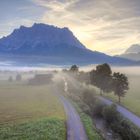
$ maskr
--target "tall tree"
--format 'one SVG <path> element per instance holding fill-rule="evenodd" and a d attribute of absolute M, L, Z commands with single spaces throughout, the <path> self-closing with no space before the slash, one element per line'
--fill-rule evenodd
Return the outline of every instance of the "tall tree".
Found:
<path fill-rule="evenodd" d="M 16 77 L 16 81 L 21 81 L 22 80 L 22 76 L 19 74 L 17 74 Z"/>
<path fill-rule="evenodd" d="M 112 72 L 110 66 L 106 63 L 104 63 L 104 64 L 96 66 L 96 70 L 92 70 L 90 73 L 90 77 L 91 83 L 92 84 L 98 87 L 99 89 L 100 87 L 100 94 L 102 95 L 103 92 L 110 92 L 111 90 L 111 84 L 112 78 L 111 76 Z"/>
<path fill-rule="evenodd" d="M 72 65 L 70 69 L 71 72 L 78 72 L 79 71 L 79 67 L 76 65 Z"/>
<path fill-rule="evenodd" d="M 9 82 L 12 82 L 13 81 L 13 77 L 11 75 L 8 79 Z"/>
<path fill-rule="evenodd" d="M 129 88 L 129 84 L 127 76 L 121 73 L 118 72 L 116 73 L 117 72 L 113 73 L 113 86 L 114 94 L 118 96 L 118 100 L 120 104 L 121 100 L 121 97 L 124 97 L 125 95 L 125 94 Z"/>

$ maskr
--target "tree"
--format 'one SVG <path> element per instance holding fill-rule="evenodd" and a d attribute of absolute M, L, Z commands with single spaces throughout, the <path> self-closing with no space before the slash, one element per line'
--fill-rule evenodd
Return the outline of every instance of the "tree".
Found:
<path fill-rule="evenodd" d="M 78 66 L 76 65 L 72 65 L 70 69 L 71 72 L 78 72 L 79 70 Z"/>
<path fill-rule="evenodd" d="M 99 89 L 100 87 L 100 93 L 102 96 L 102 92 L 110 92 L 112 89 L 111 90 L 112 76 L 111 77 L 112 72 L 110 66 L 106 63 L 104 63 L 104 64 L 96 66 L 96 70 L 92 70 L 90 73 L 90 77 L 91 83 L 92 84 L 98 87 Z"/>
<path fill-rule="evenodd" d="M 9 82 L 12 82 L 13 81 L 13 77 L 11 75 L 8 79 Z"/>
<path fill-rule="evenodd" d="M 111 75 L 112 73 L 111 69 L 109 65 L 110 64 L 105 63 L 97 66 L 96 65 L 96 69 L 97 73 L 104 75 Z"/>
<path fill-rule="evenodd" d="M 17 74 L 16 77 L 16 81 L 21 81 L 22 79 L 21 75 L 19 74 Z"/>
<path fill-rule="evenodd" d="M 127 76 L 121 73 L 117 72 L 116 74 L 116 71 L 113 75 L 113 86 L 114 94 L 118 96 L 118 100 L 120 104 L 121 100 L 121 97 L 124 97 L 125 95 L 125 94 L 129 88 L 129 84 Z"/>
<path fill-rule="evenodd" d="M 77 78 L 81 83 L 85 84 L 89 84 L 90 82 L 90 76 L 89 72 L 79 71 Z"/>
<path fill-rule="evenodd" d="M 62 69 L 62 73 L 63 72 L 65 73 L 69 71 L 66 69 Z"/>
<path fill-rule="evenodd" d="M 93 92 L 87 89 L 85 89 L 82 94 L 82 99 L 85 104 L 86 104 L 92 109 L 95 103 L 96 98 Z"/>

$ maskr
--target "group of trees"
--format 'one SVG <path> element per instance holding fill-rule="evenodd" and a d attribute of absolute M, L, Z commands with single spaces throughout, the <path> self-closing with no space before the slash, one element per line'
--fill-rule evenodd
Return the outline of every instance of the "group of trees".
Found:
<path fill-rule="evenodd" d="M 70 72 L 74 73 L 78 75 L 77 78 L 82 82 L 89 83 L 90 80 L 90 84 L 94 85 L 100 89 L 100 95 L 102 95 L 104 93 L 114 92 L 114 94 L 118 96 L 119 104 L 121 101 L 121 97 L 125 96 L 125 94 L 129 88 L 129 84 L 127 76 L 124 74 L 117 72 L 112 73 L 111 67 L 107 63 L 103 63 L 105 64 L 97 65 L 95 71 L 94 69 L 88 73 L 83 72 L 79 72 L 79 67 L 76 65 L 72 65 L 68 72 Z M 89 81 L 87 79 L 88 77 Z"/>
<path fill-rule="evenodd" d="M 19 74 L 17 74 L 15 78 L 16 81 L 21 81 L 22 80 L 22 76 Z M 12 76 L 9 76 L 8 80 L 9 82 L 13 82 L 14 80 Z"/>
<path fill-rule="evenodd" d="M 73 65 L 69 68 L 71 69 L 62 69 L 62 72 L 67 73 L 69 72 L 74 73 L 78 73 L 79 71 L 79 67 L 77 65 Z"/>
<path fill-rule="evenodd" d="M 114 72 L 112 75 L 112 71 L 110 67 L 107 63 L 104 64 L 96 66 L 96 70 L 92 70 L 90 73 L 90 78 L 91 84 L 92 84 L 99 88 L 100 90 L 100 94 L 102 95 L 103 93 L 114 92 L 114 94 L 118 96 L 119 102 L 120 104 L 121 98 L 122 97 L 123 97 L 128 89 L 129 89 L 129 85 L 127 76 L 121 73 L 117 72 Z"/>
<path fill-rule="evenodd" d="M 79 67 L 76 65 L 72 65 L 70 69 L 71 72 L 78 72 L 79 71 Z"/>

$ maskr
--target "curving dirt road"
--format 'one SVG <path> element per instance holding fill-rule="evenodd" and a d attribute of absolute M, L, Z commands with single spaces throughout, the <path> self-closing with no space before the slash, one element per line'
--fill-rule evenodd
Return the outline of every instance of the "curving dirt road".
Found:
<path fill-rule="evenodd" d="M 128 119 L 132 122 L 137 126 L 140 128 L 140 117 L 136 116 L 136 115 L 125 108 L 117 104 L 115 105 L 117 105 L 117 109 L 124 117 Z M 110 105 L 113 103 L 113 102 L 108 99 L 105 98 L 100 96 L 99 99 L 105 103 L 105 104 Z"/>
<path fill-rule="evenodd" d="M 60 99 L 64 106 L 67 117 L 67 140 L 88 140 L 87 136 L 84 129 L 83 125 L 78 114 L 75 109 L 71 104 L 65 97 L 61 96 L 60 95 Z"/>

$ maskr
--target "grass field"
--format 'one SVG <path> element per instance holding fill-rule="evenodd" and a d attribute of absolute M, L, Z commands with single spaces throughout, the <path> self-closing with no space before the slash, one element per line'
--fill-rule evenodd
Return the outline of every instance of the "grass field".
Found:
<path fill-rule="evenodd" d="M 11 83 L 6 83 L 0 82 L 0 140 L 43 140 L 47 139 L 52 140 L 65 140 L 66 136 L 65 121 L 65 115 L 63 107 L 57 98 L 52 94 L 47 86 L 30 86 L 21 84 Z"/>

